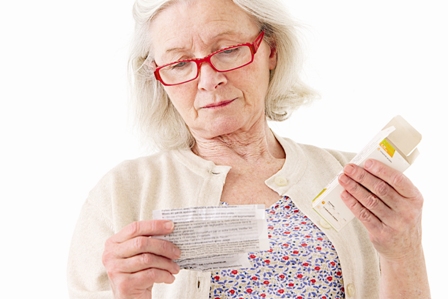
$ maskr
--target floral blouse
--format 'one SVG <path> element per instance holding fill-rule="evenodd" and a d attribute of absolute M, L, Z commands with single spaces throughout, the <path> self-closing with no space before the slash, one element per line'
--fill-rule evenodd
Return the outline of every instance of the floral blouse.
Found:
<path fill-rule="evenodd" d="M 210 299 L 237 298 L 288 298 L 303 299 L 307 298 L 332 299 L 340 299 L 345 298 L 340 262 L 335 249 L 324 233 L 297 208 L 289 197 L 285 196 L 266 210 L 270 247 L 269 251 L 252 252 L 247 255 L 252 266 L 251 268 L 224 269 L 212 271 L 211 282 Z"/>

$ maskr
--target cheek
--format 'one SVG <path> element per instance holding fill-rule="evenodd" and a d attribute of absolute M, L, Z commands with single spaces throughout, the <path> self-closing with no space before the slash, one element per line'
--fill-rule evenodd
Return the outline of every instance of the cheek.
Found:
<path fill-rule="evenodd" d="M 194 108 L 195 95 L 195 91 L 191 87 L 189 88 L 188 84 L 184 84 L 179 86 L 165 87 L 165 91 L 168 95 L 169 99 L 176 109 L 181 115 L 184 115 L 186 111 L 190 110 Z"/>
<path fill-rule="evenodd" d="M 270 77 L 269 69 L 264 66 L 258 66 L 246 71 L 247 72 L 242 72 L 240 76 L 234 80 L 232 82 L 248 96 L 255 99 L 252 100 L 258 99 L 257 102 L 261 100 L 264 102 L 268 87 L 269 83 Z"/>

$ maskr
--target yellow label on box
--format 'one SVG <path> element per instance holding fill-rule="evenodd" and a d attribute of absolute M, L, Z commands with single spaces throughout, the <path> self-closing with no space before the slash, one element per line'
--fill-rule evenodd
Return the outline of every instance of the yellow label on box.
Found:
<path fill-rule="evenodd" d="M 385 152 L 386 152 L 392 159 L 395 153 L 395 148 L 389 143 L 387 139 L 385 139 L 381 141 L 380 145 Z"/>

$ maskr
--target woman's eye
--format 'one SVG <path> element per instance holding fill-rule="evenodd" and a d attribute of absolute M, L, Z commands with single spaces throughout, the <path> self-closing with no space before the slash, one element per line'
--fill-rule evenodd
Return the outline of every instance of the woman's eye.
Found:
<path fill-rule="evenodd" d="M 238 47 L 234 47 L 232 48 L 226 49 L 222 51 L 221 52 L 221 53 L 226 54 L 233 54 L 239 51 L 240 48 Z"/>
<path fill-rule="evenodd" d="M 187 62 L 183 61 L 185 62 L 179 62 L 171 65 L 171 69 L 181 68 L 186 66 L 187 64 Z"/>

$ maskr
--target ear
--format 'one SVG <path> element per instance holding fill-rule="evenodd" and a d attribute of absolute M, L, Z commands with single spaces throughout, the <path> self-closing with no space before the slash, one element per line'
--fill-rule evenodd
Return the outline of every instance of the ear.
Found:
<path fill-rule="evenodd" d="M 270 47 L 271 51 L 269 57 L 269 69 L 271 70 L 275 69 L 277 62 L 277 53 L 275 45 L 274 45 Z"/>

